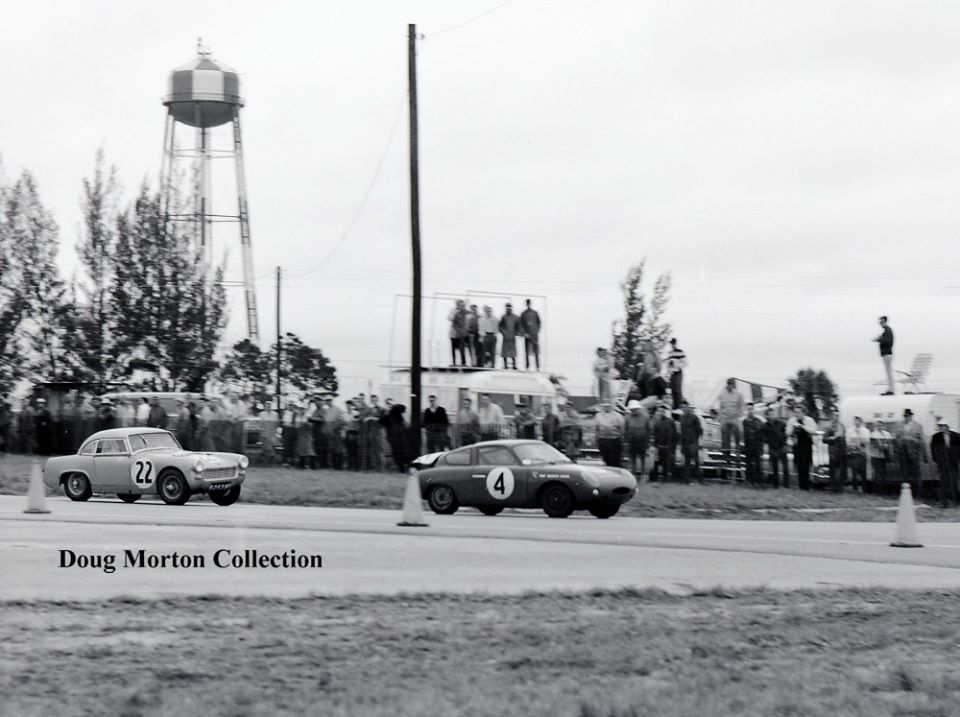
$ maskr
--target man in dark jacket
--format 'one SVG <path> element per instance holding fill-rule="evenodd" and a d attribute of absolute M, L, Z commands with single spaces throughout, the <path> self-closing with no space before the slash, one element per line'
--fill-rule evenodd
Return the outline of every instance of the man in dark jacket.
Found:
<path fill-rule="evenodd" d="M 828 446 L 829 454 L 829 461 L 830 489 L 834 492 L 842 492 L 846 481 L 846 430 L 839 420 L 839 411 L 833 410 L 830 414 L 830 423 L 824 432 L 823 441 Z"/>
<path fill-rule="evenodd" d="M 653 424 L 652 433 L 653 441 L 656 452 L 656 461 L 651 474 L 651 480 L 655 480 L 659 472 L 662 476 L 662 480 L 667 481 L 671 480 L 673 472 L 674 458 L 678 437 L 676 422 L 668 413 L 666 406 L 660 405 L 657 411 L 657 417 Z"/>
<path fill-rule="evenodd" d="M 783 473 L 783 488 L 789 488 L 790 477 L 786 447 L 786 422 L 776 414 L 775 409 L 771 407 L 766 409 L 765 416 L 766 421 L 763 427 L 763 439 L 767 447 L 771 468 L 771 485 L 775 488 L 780 487 L 779 474 L 779 469 L 782 465 Z"/>
<path fill-rule="evenodd" d="M 161 406 L 157 397 L 153 396 L 150 400 L 150 406 L 147 425 L 152 428 L 158 428 L 165 429 L 167 425 L 167 414 L 165 409 Z"/>
<path fill-rule="evenodd" d="M 643 475 L 646 455 L 648 450 L 651 421 L 643 404 L 637 400 L 630 400 L 627 407 L 629 411 L 624 420 L 624 436 L 627 448 L 629 470 L 640 480 Z"/>
<path fill-rule="evenodd" d="M 763 423 L 759 417 L 755 415 L 755 408 L 753 402 L 747 404 L 746 415 L 742 423 L 742 430 L 744 450 L 746 481 L 752 485 L 759 486 L 762 481 Z"/>
<path fill-rule="evenodd" d="M 437 397 L 431 394 L 428 398 L 428 406 L 423 413 L 423 428 L 426 435 L 427 453 L 433 453 L 449 449 L 449 438 L 448 434 L 449 420 L 444 407 L 437 405 Z"/>
<path fill-rule="evenodd" d="M 559 447 L 560 443 L 560 421 L 558 416 L 552 412 L 549 402 L 545 402 L 543 406 L 544 410 L 544 416 L 542 420 L 542 440 L 547 443 L 555 447 Z"/>
<path fill-rule="evenodd" d="M 681 450 L 684 460 L 684 481 L 689 484 L 694 477 L 699 482 L 703 482 L 700 467 L 700 441 L 703 431 L 701 421 L 688 402 L 682 400 L 681 405 L 683 412 L 680 419 L 680 436 Z"/>
<path fill-rule="evenodd" d="M 939 489 L 941 506 L 946 508 L 952 500 L 955 504 L 958 500 L 957 480 L 958 476 L 958 465 L 960 465 L 960 434 L 950 430 L 947 423 L 942 422 L 938 424 L 938 432 L 933 435 L 930 446 L 931 456 L 938 469 L 940 487 Z"/>
<path fill-rule="evenodd" d="M 52 417 L 45 398 L 40 397 L 36 399 L 37 407 L 34 426 L 36 440 L 37 452 L 41 455 L 48 455 L 51 453 L 53 432 Z"/>

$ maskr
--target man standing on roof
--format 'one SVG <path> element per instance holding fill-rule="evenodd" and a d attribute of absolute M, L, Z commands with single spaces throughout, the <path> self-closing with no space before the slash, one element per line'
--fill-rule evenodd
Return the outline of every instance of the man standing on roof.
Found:
<path fill-rule="evenodd" d="M 465 341 L 471 365 L 475 367 L 481 366 L 482 349 L 479 332 L 479 316 L 476 304 L 470 304 L 469 308 L 466 312 L 465 317 L 466 336 Z"/>
<path fill-rule="evenodd" d="M 874 341 L 879 343 L 879 347 L 881 359 L 884 365 L 885 371 L 887 377 L 888 389 L 883 395 L 895 395 L 892 363 L 893 359 L 893 352 L 894 336 L 892 331 L 887 322 L 887 316 L 879 316 L 879 323 L 882 329 L 881 334 L 874 338 Z"/>
<path fill-rule="evenodd" d="M 539 334 L 541 326 L 541 321 L 538 312 L 532 308 L 530 299 L 526 299 L 526 308 L 521 315 L 521 322 L 523 330 L 525 347 L 525 369 L 530 370 L 530 356 L 532 352 L 535 359 L 536 371 L 540 370 Z"/>
<path fill-rule="evenodd" d="M 517 369 L 516 358 L 516 338 L 523 333 L 523 328 L 521 322 L 520 317 L 513 313 L 512 304 L 508 301 L 505 305 L 505 312 L 501 318 L 498 327 L 502 337 L 501 355 L 502 355 L 504 369 L 508 368 Z"/>
<path fill-rule="evenodd" d="M 448 313 L 448 319 L 450 322 L 451 366 L 457 366 L 457 354 L 459 351 L 461 367 L 465 365 L 465 347 L 467 334 L 466 325 L 466 305 L 464 300 L 458 298 L 454 308 Z"/>
<path fill-rule="evenodd" d="M 499 328 L 499 323 L 496 317 L 492 313 L 492 308 L 488 305 L 483 306 L 483 314 L 478 321 L 479 337 L 481 345 L 481 357 L 480 366 L 494 368 L 496 356 L 497 335 Z"/>

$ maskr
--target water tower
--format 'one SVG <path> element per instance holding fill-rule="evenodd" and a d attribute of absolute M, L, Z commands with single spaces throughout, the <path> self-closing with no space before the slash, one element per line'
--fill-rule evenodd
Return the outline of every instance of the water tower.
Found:
<path fill-rule="evenodd" d="M 198 56 L 191 62 L 176 68 L 170 74 L 167 93 L 162 102 L 168 109 L 164 137 L 164 153 L 161 177 L 163 203 L 168 221 L 190 222 L 207 263 L 213 256 L 213 224 L 223 222 L 239 224 L 243 271 L 243 285 L 246 309 L 248 338 L 255 344 L 259 344 L 259 336 L 245 177 L 243 162 L 240 111 L 244 104 L 241 96 L 238 72 L 211 58 L 211 51 L 198 43 Z M 231 157 L 235 158 L 237 213 L 214 213 L 212 199 L 212 158 Z M 178 177 L 178 160 L 190 160 L 195 202 L 192 212 L 184 213 L 179 209 L 170 213 L 172 189 Z M 224 149 L 214 147 L 212 129 L 232 122 L 232 145 Z M 192 129 L 195 135 L 192 149 L 179 146 L 176 139 L 177 128 L 181 125 Z"/>

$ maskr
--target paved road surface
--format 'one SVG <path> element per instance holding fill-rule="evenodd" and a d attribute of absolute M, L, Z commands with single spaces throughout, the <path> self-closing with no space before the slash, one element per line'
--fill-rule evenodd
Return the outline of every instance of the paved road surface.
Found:
<path fill-rule="evenodd" d="M 829 586 L 960 587 L 960 524 L 920 524 L 923 549 L 895 549 L 888 545 L 894 534 L 893 523 L 852 523 L 615 518 L 603 521 L 586 516 L 554 521 L 536 512 L 515 512 L 490 518 L 466 509 L 453 516 L 426 515 L 429 528 L 397 528 L 398 512 L 238 504 L 223 509 L 201 499 L 177 508 L 149 500 L 130 505 L 106 499 L 75 504 L 62 497 L 48 498 L 49 515 L 24 515 L 25 498 L 0 495 L 0 599 L 90 599 L 125 595 L 145 597 L 191 594 L 223 594 L 292 596 L 359 592 L 440 591 L 520 592 L 529 590 L 632 586 L 655 587 L 681 593 L 718 586 L 791 588 Z M 212 557 L 218 549 L 242 556 L 247 549 L 267 555 L 322 555 L 322 569 L 215 567 Z M 202 555 L 205 567 L 123 567 L 125 550 L 154 555 Z M 85 556 L 115 556 L 117 570 L 111 573 L 98 568 L 60 568 L 61 549 Z"/>

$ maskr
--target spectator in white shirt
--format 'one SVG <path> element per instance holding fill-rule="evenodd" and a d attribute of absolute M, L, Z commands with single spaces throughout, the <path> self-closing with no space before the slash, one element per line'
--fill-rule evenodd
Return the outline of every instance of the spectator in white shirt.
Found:
<path fill-rule="evenodd" d="M 500 406 L 492 402 L 489 394 L 481 394 L 478 413 L 480 421 L 481 441 L 496 440 L 500 438 L 503 433 L 503 429 L 506 425 L 504 414 Z"/>

